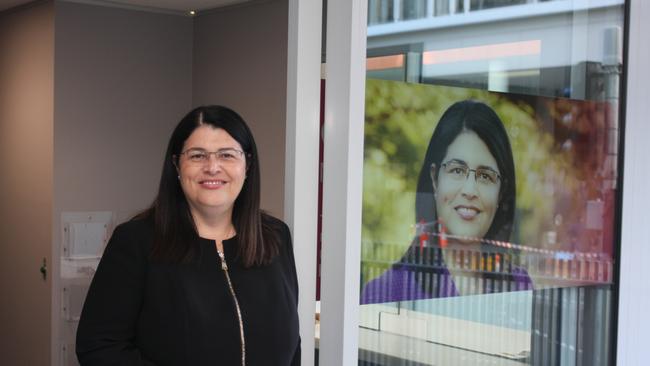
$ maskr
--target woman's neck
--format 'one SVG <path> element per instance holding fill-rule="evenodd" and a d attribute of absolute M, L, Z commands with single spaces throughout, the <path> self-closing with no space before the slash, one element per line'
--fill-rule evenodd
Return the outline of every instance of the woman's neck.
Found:
<path fill-rule="evenodd" d="M 196 210 L 191 210 L 192 214 L 199 236 L 208 239 L 215 240 L 219 242 L 232 237 L 235 235 L 235 230 L 232 221 L 232 209 L 218 214 L 208 214 L 202 213 Z"/>

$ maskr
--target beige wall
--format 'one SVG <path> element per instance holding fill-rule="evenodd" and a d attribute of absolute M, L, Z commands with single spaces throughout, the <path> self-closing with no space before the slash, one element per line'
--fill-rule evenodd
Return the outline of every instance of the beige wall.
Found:
<path fill-rule="evenodd" d="M 50 361 L 50 326 L 51 276 L 45 282 L 39 273 L 40 261 L 45 257 L 51 268 L 52 196 L 53 168 L 52 154 L 53 140 L 53 74 L 54 10 L 51 1 L 0 14 L 0 220 L 0 358 L 2 365 L 48 365 Z"/>
<path fill-rule="evenodd" d="M 118 213 L 118 219 L 124 219 L 149 205 L 157 190 L 166 144 L 173 128 L 191 107 L 191 87 L 192 19 L 187 17 L 65 2 L 58 2 L 56 7 L 55 106 L 54 158 L 55 207 L 58 221 L 60 211 L 106 210 Z"/>
<path fill-rule="evenodd" d="M 54 150 L 54 223 L 53 250 L 56 256 L 60 256 L 61 213 L 72 211 L 113 211 L 115 224 L 122 222 L 149 205 L 156 194 L 167 141 L 173 128 L 191 107 L 192 18 L 187 17 L 67 2 L 56 2 Z M 74 342 L 76 323 L 61 319 L 53 323 L 53 354 L 58 356 L 60 347 L 67 342 L 68 357 L 74 359 Z M 54 316 L 60 316 L 61 290 L 53 292 Z M 54 289 L 60 289 L 64 282 L 54 284 Z"/>
<path fill-rule="evenodd" d="M 228 106 L 240 113 L 250 126 L 256 139 L 260 157 L 262 173 L 262 207 L 282 219 L 284 211 L 284 178 L 286 103 L 286 76 L 288 21 L 288 0 L 268 0 L 214 11 L 194 17 L 193 102 L 195 106 L 207 104 L 220 104 Z"/>

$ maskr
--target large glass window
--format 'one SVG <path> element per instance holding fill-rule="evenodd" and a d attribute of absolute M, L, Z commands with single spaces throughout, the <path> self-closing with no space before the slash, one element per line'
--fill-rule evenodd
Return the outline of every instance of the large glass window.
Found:
<path fill-rule="evenodd" d="M 624 0 L 574 1 L 570 0 L 482 1 L 469 0 L 369 1 L 361 263 L 359 363 L 366 365 L 418 364 L 443 365 L 607 365 L 613 362 L 615 270 L 619 239 L 617 233 L 619 126 L 619 85 L 622 75 Z"/>

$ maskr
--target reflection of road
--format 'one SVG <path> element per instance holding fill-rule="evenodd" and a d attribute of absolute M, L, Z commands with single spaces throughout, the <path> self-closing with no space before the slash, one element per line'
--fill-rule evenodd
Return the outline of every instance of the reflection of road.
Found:
<path fill-rule="evenodd" d="M 513 366 L 522 366 L 522 362 L 505 358 L 470 351 L 424 341 L 399 335 L 360 328 L 359 349 L 359 365 L 407 365 L 418 366 L 422 365 L 461 366 L 490 365 Z"/>
<path fill-rule="evenodd" d="M 521 366 L 529 354 L 531 342 L 531 332 L 517 330 L 447 317 L 437 316 L 402 309 L 398 312 L 394 307 L 374 305 L 367 305 L 361 307 L 362 319 L 376 318 L 377 324 L 365 324 L 363 319 L 359 331 L 359 365 L 402 365 L 406 362 L 410 365 L 468 365 L 491 364 Z M 377 328 L 367 327 L 368 325 L 381 327 Z"/>

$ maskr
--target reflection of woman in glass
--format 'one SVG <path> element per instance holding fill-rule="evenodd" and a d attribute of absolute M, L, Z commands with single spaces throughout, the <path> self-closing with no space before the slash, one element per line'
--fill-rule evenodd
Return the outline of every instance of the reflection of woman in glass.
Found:
<path fill-rule="evenodd" d="M 379 277 L 369 282 L 362 291 L 361 303 L 385 302 L 461 295 L 465 293 L 479 293 L 530 288 L 530 280 L 524 271 L 513 266 L 510 258 L 501 245 L 508 241 L 512 230 L 515 206 L 515 173 L 512 152 L 506 130 L 496 113 L 488 105 L 470 100 L 455 103 L 445 111 L 432 135 L 419 176 L 416 198 L 416 219 L 419 233 L 401 260 Z M 478 281 L 487 277 L 491 277 L 489 281 Z"/>

